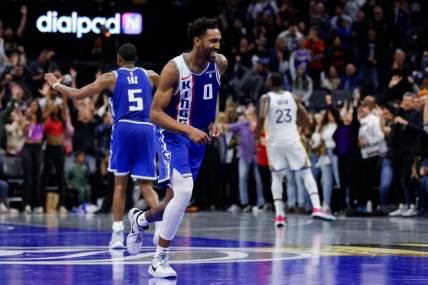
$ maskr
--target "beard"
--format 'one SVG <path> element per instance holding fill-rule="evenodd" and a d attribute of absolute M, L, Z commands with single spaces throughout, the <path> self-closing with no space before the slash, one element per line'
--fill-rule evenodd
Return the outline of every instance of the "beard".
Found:
<path fill-rule="evenodd" d="M 207 61 L 212 62 L 214 62 L 216 58 L 218 53 L 218 49 L 214 48 L 206 48 L 202 42 L 202 53 Z"/>

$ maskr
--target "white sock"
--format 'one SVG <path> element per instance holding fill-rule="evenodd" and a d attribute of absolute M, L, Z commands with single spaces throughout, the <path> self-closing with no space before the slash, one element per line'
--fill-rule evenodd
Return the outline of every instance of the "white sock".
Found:
<path fill-rule="evenodd" d="M 190 201 L 192 193 L 193 187 L 193 181 L 192 177 L 184 177 L 174 168 L 172 176 L 172 183 L 173 187 L 174 195 L 166 207 L 164 211 L 163 217 L 160 229 L 160 235 L 163 239 L 167 240 L 171 240 L 174 238 L 179 226 L 180 226 L 186 208 Z"/>
<path fill-rule="evenodd" d="M 284 204 L 282 200 L 274 200 L 274 204 L 275 208 L 276 216 L 285 216 L 284 209 Z"/>
<path fill-rule="evenodd" d="M 155 256 L 159 255 L 160 254 L 164 253 L 168 254 L 169 252 L 169 247 L 167 247 L 165 248 L 158 245 L 156 251 Z"/>
<path fill-rule="evenodd" d="M 140 216 L 137 217 L 137 224 L 142 227 L 148 226 L 149 223 L 147 221 L 145 217 L 146 212 L 143 213 L 138 215 Z"/>
<path fill-rule="evenodd" d="M 282 184 L 284 176 L 284 172 L 283 171 L 281 172 L 272 172 L 272 187 L 271 185 L 272 193 L 276 214 L 276 216 L 285 216 L 284 211 L 284 207 L 282 199 L 283 199 L 283 194 L 282 196 L 283 190 L 283 186 Z"/>
<path fill-rule="evenodd" d="M 304 185 L 310 196 L 310 197 L 312 204 L 313 209 L 319 209 L 321 208 L 317 185 L 309 168 L 307 168 L 297 172 L 298 178 L 303 180 Z"/>
<path fill-rule="evenodd" d="M 124 230 L 124 226 L 123 221 L 114 221 L 112 226 L 112 230 L 115 232 L 122 231 Z"/>

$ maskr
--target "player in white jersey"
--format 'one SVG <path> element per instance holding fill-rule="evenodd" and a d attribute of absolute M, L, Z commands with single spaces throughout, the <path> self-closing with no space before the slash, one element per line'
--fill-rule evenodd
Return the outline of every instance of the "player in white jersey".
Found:
<path fill-rule="evenodd" d="M 274 72 L 268 76 L 266 84 L 271 91 L 262 96 L 260 100 L 259 129 L 266 125 L 267 150 L 269 163 L 271 168 L 272 178 L 272 191 L 276 213 L 275 226 L 285 226 L 286 222 L 282 197 L 283 190 L 282 186 L 282 182 L 287 168 L 295 172 L 297 179 L 301 179 L 310 196 L 313 208 L 312 217 L 328 221 L 335 221 L 334 217 L 321 211 L 321 208 L 317 185 L 310 170 L 310 162 L 301 141 L 297 125 L 297 118 L 299 113 L 307 114 L 303 107 L 295 101 L 291 93 L 282 89 L 282 77 L 280 73 Z"/>

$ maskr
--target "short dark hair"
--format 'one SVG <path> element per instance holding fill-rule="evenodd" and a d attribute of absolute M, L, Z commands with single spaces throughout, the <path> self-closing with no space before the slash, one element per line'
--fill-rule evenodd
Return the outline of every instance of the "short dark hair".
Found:
<path fill-rule="evenodd" d="M 208 29 L 218 29 L 218 26 L 217 19 L 213 18 L 209 18 L 201 17 L 203 18 L 199 18 L 193 22 L 188 25 L 187 32 L 188 38 L 191 40 L 196 37 L 199 37 L 205 34 Z"/>
<path fill-rule="evenodd" d="M 137 60 L 137 51 L 136 47 L 132 44 L 130 43 L 126 43 L 119 47 L 117 54 L 125 61 L 134 62 Z"/>
<path fill-rule="evenodd" d="M 270 75 L 271 82 L 273 87 L 282 87 L 283 83 L 283 78 L 281 74 L 282 73 L 276 72 L 271 72 Z"/>

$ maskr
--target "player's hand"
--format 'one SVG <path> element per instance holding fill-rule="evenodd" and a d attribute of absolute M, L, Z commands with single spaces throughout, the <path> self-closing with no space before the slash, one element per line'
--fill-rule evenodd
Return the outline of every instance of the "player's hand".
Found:
<path fill-rule="evenodd" d="M 211 140 L 208 134 L 198 129 L 191 126 L 189 126 L 189 128 L 187 132 L 188 137 L 194 142 L 200 144 L 207 144 L 211 142 Z"/>
<path fill-rule="evenodd" d="M 49 85 L 53 88 L 53 85 L 58 82 L 60 82 L 60 81 L 56 76 L 51 73 L 48 73 L 44 75 L 44 78 Z"/>
<path fill-rule="evenodd" d="M 213 124 L 210 131 L 210 135 L 212 138 L 216 138 L 220 137 L 223 133 L 222 126 L 221 128 L 221 124 Z"/>

